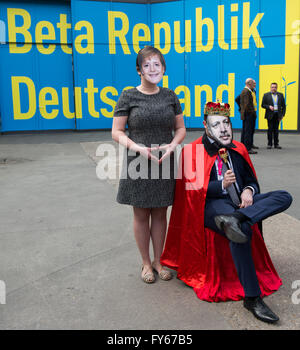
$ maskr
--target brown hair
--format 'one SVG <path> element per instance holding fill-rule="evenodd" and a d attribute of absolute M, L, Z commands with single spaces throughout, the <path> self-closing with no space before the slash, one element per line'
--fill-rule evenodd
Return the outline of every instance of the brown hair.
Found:
<path fill-rule="evenodd" d="M 150 46 L 145 46 L 144 48 L 139 51 L 136 60 L 136 68 L 138 72 L 141 72 L 141 68 L 144 61 L 147 57 L 155 55 L 158 55 L 159 58 L 161 63 L 164 68 L 164 71 L 166 71 L 166 65 L 164 57 L 161 52 L 157 48 Z"/>

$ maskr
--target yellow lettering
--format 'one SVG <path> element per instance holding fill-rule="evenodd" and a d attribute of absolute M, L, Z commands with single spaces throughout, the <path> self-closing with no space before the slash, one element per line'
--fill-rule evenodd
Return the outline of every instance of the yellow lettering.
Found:
<path fill-rule="evenodd" d="M 201 8 L 196 8 L 196 50 L 197 52 L 201 51 L 205 51 L 205 52 L 209 51 L 213 48 L 214 42 L 214 24 L 211 18 L 206 18 L 202 19 L 202 8 L 200 7 Z M 202 38 L 202 28 L 205 24 L 206 25 L 208 34 L 207 43 L 206 45 L 203 45 Z"/>
<path fill-rule="evenodd" d="M 174 24 L 174 43 L 175 51 L 179 53 L 187 52 L 191 52 L 191 20 L 186 20 L 185 23 L 185 46 L 183 47 L 181 46 L 180 33 L 180 21 L 175 21 Z"/>
<path fill-rule="evenodd" d="M 169 84 L 168 77 L 169 76 L 165 75 L 163 77 L 162 85 L 164 88 L 168 88 Z"/>
<path fill-rule="evenodd" d="M 142 41 L 149 41 L 151 40 L 151 36 L 149 27 L 145 24 L 141 23 L 139 23 L 134 26 L 133 31 L 132 37 L 133 39 L 133 47 L 135 52 L 138 53 L 141 48 L 140 49 L 139 42 Z M 142 30 L 144 34 L 143 35 L 139 35 L 139 32 Z"/>
<path fill-rule="evenodd" d="M 232 16 L 231 19 L 231 50 L 236 50 L 238 47 L 238 17 L 236 16 Z M 238 5 L 237 3 L 235 4 L 231 4 L 231 12 L 237 12 L 238 10 Z"/>
<path fill-rule="evenodd" d="M 184 97 L 183 98 L 179 98 L 180 103 L 184 103 L 184 106 L 183 115 L 187 117 L 190 117 L 190 109 L 191 111 L 190 104 L 191 99 L 190 96 L 190 91 L 188 87 L 184 85 L 180 85 L 173 91 L 178 95 L 182 92 L 184 93 Z"/>
<path fill-rule="evenodd" d="M 70 112 L 69 95 L 69 88 L 67 87 L 62 87 L 62 96 L 63 112 L 64 116 L 68 119 L 72 119 L 75 117 L 75 113 L 74 112 Z"/>
<path fill-rule="evenodd" d="M 52 43 L 47 43 L 48 48 L 44 46 L 43 41 L 44 40 L 55 40 L 55 30 L 51 22 L 45 21 L 41 21 L 37 23 L 35 30 L 35 37 L 37 49 L 43 54 L 51 54 L 55 51 L 56 45 Z M 48 32 L 47 34 L 43 34 L 43 28 L 46 28 Z"/>
<path fill-rule="evenodd" d="M 234 107 L 235 101 L 234 97 L 235 85 L 235 73 L 229 73 L 228 76 L 228 85 L 224 84 L 219 85 L 216 92 L 216 98 L 221 102 L 222 102 L 223 94 L 224 91 L 227 91 L 228 95 L 228 98 L 226 102 L 228 101 L 231 107 L 231 116 L 235 115 L 234 114 Z"/>
<path fill-rule="evenodd" d="M 30 51 L 32 46 L 32 38 L 30 33 L 28 30 L 31 25 L 31 19 L 30 15 L 27 11 L 23 9 L 11 8 L 7 8 L 8 33 L 9 39 L 9 53 L 26 53 Z M 23 26 L 19 27 L 16 27 L 15 16 L 22 16 L 23 20 Z M 17 45 L 17 34 L 21 34 L 24 38 L 24 43 L 23 46 Z"/>
<path fill-rule="evenodd" d="M 125 37 L 128 32 L 129 28 L 129 22 L 128 18 L 125 13 L 117 11 L 108 11 L 108 25 L 109 47 L 109 53 L 112 54 L 116 54 L 116 45 L 115 38 L 118 37 L 120 41 L 124 54 L 131 54 L 128 44 Z M 117 18 L 121 19 L 122 23 L 122 27 L 121 30 L 116 30 L 115 27 L 115 19 Z"/>
<path fill-rule="evenodd" d="M 123 90 L 126 90 L 134 88 L 134 86 L 126 86 L 128 87 L 124 87 Z"/>
<path fill-rule="evenodd" d="M 47 112 L 47 108 L 46 110 L 47 105 L 53 106 L 54 105 L 58 105 L 58 97 L 57 93 L 55 89 L 50 87 L 44 87 L 46 88 L 42 88 L 39 94 L 39 108 L 41 116 L 45 118 L 46 119 L 53 119 L 57 117 L 59 110 L 57 109 L 52 109 L 52 111 L 51 112 Z M 47 101 L 46 96 L 48 94 L 50 94 L 51 98 Z"/>
<path fill-rule="evenodd" d="M 229 44 L 225 42 L 224 37 L 225 37 L 225 33 L 224 16 L 224 5 L 220 5 L 219 7 L 218 5 L 218 41 L 219 47 L 225 50 L 228 50 L 229 48 Z"/>
<path fill-rule="evenodd" d="M 100 93 L 100 97 L 102 101 L 112 107 L 110 113 L 107 109 L 103 108 L 100 109 L 101 112 L 104 117 L 111 118 L 113 117 L 113 113 L 116 103 L 116 101 L 112 99 L 110 99 L 107 95 L 107 93 L 111 93 L 114 96 L 118 96 L 118 92 L 114 87 L 110 86 L 107 86 L 103 88 Z"/>
<path fill-rule="evenodd" d="M 87 86 L 84 90 L 85 94 L 86 92 L 88 96 L 88 105 L 89 113 L 92 117 L 99 118 L 99 112 L 97 111 L 95 111 L 94 94 L 97 93 L 98 93 L 98 88 L 95 88 L 94 85 L 94 80 L 92 79 L 87 79 Z"/>
<path fill-rule="evenodd" d="M 67 44 L 67 30 L 70 29 L 71 29 L 71 23 L 67 23 L 67 15 L 65 14 L 60 14 L 60 21 L 61 22 L 57 23 L 57 28 L 61 29 L 60 30 L 60 39 L 61 47 L 62 51 L 68 54 L 71 54 L 72 52 L 72 47 L 69 47 Z"/>
<path fill-rule="evenodd" d="M 204 105 L 206 102 L 214 100 L 212 98 L 212 89 L 209 85 L 205 85 L 199 86 L 201 85 L 195 85 L 195 117 L 200 117 L 202 113 L 201 112 L 202 106 L 202 102 L 201 93 L 204 92 L 205 92 L 206 96 Z"/>
<path fill-rule="evenodd" d="M 154 47 L 158 48 L 161 52 L 162 54 L 166 54 L 170 51 L 171 45 L 171 33 L 170 26 L 167 22 L 163 22 L 161 23 L 155 23 L 154 26 Z M 165 45 L 163 49 L 160 45 L 160 33 L 161 29 L 163 29 L 165 34 Z"/>
<path fill-rule="evenodd" d="M 243 49 L 249 49 L 249 42 L 250 36 L 252 36 L 257 47 L 263 49 L 264 45 L 259 34 L 257 27 L 264 14 L 265 13 L 258 13 L 255 18 L 251 25 L 250 24 L 250 2 L 246 2 L 244 3 L 243 4 L 243 41 L 242 39 L 243 44 L 242 45 Z"/>
<path fill-rule="evenodd" d="M 93 27 L 90 22 L 86 21 L 80 21 L 75 24 L 74 30 L 81 30 L 84 26 L 86 29 L 86 34 L 82 34 L 77 36 L 74 41 L 75 47 L 78 53 L 83 54 L 88 53 L 93 54 L 94 52 L 94 32 Z M 85 41 L 83 40 L 87 40 L 86 48 L 82 46 L 82 41 Z"/>
<path fill-rule="evenodd" d="M 33 82 L 30 78 L 23 76 L 12 76 L 11 79 L 12 92 L 13 106 L 13 118 L 16 120 L 27 120 L 33 117 L 36 111 L 36 96 L 35 87 Z M 27 88 L 29 100 L 28 101 L 28 111 L 24 113 L 21 110 L 20 88 L 20 84 L 25 84 Z"/>

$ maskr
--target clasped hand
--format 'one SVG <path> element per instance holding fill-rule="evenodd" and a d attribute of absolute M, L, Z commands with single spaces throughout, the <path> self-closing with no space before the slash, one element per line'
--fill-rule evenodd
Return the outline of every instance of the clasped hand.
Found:
<path fill-rule="evenodd" d="M 152 147 L 153 148 L 149 147 L 139 146 L 137 151 L 144 157 L 159 164 L 160 164 L 173 153 L 176 147 L 177 146 L 175 146 L 171 144 L 167 144 L 167 145 Z M 159 151 L 157 150 L 164 151 L 165 151 L 163 155 L 160 159 L 153 154 L 152 152 Z"/>
<path fill-rule="evenodd" d="M 253 204 L 253 194 L 251 190 L 252 189 L 246 188 L 241 194 L 241 201 L 240 208 L 244 208 L 249 206 Z M 232 184 L 236 182 L 236 178 L 234 172 L 231 170 L 227 170 L 224 175 L 223 182 L 223 184 L 224 190 Z"/>

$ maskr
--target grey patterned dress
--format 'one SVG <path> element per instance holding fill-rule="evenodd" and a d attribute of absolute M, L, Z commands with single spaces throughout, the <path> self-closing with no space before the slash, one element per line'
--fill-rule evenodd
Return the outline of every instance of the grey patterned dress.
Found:
<path fill-rule="evenodd" d="M 158 93 L 151 95 L 144 94 L 135 88 L 123 91 L 116 105 L 114 112 L 114 117 L 124 116 L 128 116 L 127 124 L 128 126 L 128 137 L 136 143 L 141 144 L 147 147 L 168 144 L 172 141 L 175 124 L 175 117 L 182 113 L 181 105 L 175 93 L 171 89 L 161 87 Z M 172 205 L 174 193 L 175 183 L 176 167 L 174 154 L 160 165 L 128 150 L 129 149 L 125 149 L 122 170 L 117 197 L 117 201 L 122 204 L 127 204 L 141 208 L 157 208 Z M 159 158 L 163 153 L 157 151 L 155 155 Z"/>

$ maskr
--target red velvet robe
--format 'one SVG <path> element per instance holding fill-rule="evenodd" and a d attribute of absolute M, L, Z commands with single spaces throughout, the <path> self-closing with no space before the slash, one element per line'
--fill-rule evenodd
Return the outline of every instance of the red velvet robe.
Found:
<path fill-rule="evenodd" d="M 176 180 L 175 196 L 164 251 L 161 258 L 161 263 L 166 266 L 177 271 L 177 277 L 189 286 L 193 287 L 195 292 L 200 299 L 213 302 L 229 300 L 239 300 L 244 298 L 244 291 L 238 278 L 236 270 L 231 254 L 228 239 L 213 231 L 204 227 L 204 211 L 206 195 L 211 170 L 215 162 L 216 156 L 209 156 L 205 150 L 201 137 L 185 147 L 182 151 L 179 172 L 183 177 Z M 253 231 L 252 242 L 252 254 L 261 291 L 263 296 L 271 294 L 279 288 L 282 283 L 274 267 L 257 224 L 252 226 Z M 256 174 L 253 165 L 246 149 L 243 144 L 233 141 L 235 146 L 234 151 L 240 153 L 249 164 L 255 176 Z"/>

